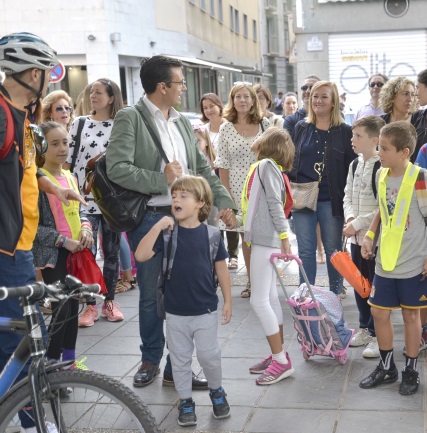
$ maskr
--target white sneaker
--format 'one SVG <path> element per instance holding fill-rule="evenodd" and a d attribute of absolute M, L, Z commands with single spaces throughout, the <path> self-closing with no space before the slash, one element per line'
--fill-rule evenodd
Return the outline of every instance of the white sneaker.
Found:
<path fill-rule="evenodd" d="M 45 423 L 47 432 L 50 433 L 58 433 L 58 431 L 55 425 L 56 424 L 51 423 L 46 421 Z M 36 427 L 33 427 L 25 429 L 21 427 L 21 433 L 37 433 L 37 431 Z"/>
<path fill-rule="evenodd" d="M 342 290 L 342 291 L 339 296 L 341 300 L 345 299 L 347 295 L 347 290 L 343 285 Z"/>
<path fill-rule="evenodd" d="M 379 346 L 378 345 L 377 338 L 375 337 L 370 337 L 370 341 L 367 346 L 362 353 L 363 358 L 376 358 L 380 356 Z"/>
<path fill-rule="evenodd" d="M 350 347 L 357 347 L 366 345 L 370 342 L 371 338 L 371 337 L 367 328 L 360 328 L 357 332 L 352 338 L 350 343 Z"/>

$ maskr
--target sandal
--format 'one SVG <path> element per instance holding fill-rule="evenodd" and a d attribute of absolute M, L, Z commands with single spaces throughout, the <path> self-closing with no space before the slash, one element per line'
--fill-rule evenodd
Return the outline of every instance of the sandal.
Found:
<path fill-rule="evenodd" d="M 317 256 L 317 263 L 322 264 L 324 264 L 326 262 L 325 259 L 325 255 L 324 251 L 318 251 Z"/>
<path fill-rule="evenodd" d="M 238 260 L 235 258 L 230 258 L 228 264 L 228 269 L 231 270 L 236 270 L 238 267 Z"/>
<path fill-rule="evenodd" d="M 116 287 L 115 292 L 117 294 L 124 293 L 129 291 L 135 288 L 136 284 L 135 278 L 134 280 L 119 280 Z"/>
<path fill-rule="evenodd" d="M 249 282 L 248 282 L 246 287 L 241 293 L 241 297 L 244 298 L 250 298 L 251 296 L 251 286 Z"/>

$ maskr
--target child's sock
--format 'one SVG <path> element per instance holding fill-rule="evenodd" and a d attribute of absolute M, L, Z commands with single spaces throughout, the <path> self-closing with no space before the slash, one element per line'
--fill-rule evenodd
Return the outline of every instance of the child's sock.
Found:
<path fill-rule="evenodd" d="M 76 355 L 76 350 L 74 349 L 62 349 L 62 360 L 63 362 L 70 361 L 75 361 Z"/>
<path fill-rule="evenodd" d="M 287 364 L 287 361 L 286 356 L 284 351 L 281 352 L 277 354 L 272 354 L 272 359 L 281 364 Z"/>
<path fill-rule="evenodd" d="M 380 353 L 382 366 L 384 370 L 390 370 L 395 369 L 395 366 L 393 354 L 393 349 L 389 350 L 384 350 L 380 349 Z"/>
<path fill-rule="evenodd" d="M 413 368 L 411 369 L 416 370 L 417 364 L 417 357 L 415 358 L 411 358 L 406 355 L 405 356 L 406 360 L 405 369 L 408 367 Z"/>

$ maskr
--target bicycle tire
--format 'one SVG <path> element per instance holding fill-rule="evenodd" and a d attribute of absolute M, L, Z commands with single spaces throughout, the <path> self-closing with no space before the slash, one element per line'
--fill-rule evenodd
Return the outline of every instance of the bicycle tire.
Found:
<path fill-rule="evenodd" d="M 110 377 L 90 371 L 82 371 L 78 370 L 68 371 L 53 371 L 46 375 L 50 385 L 54 401 L 57 405 L 68 433 L 103 432 L 125 432 L 162 433 L 149 409 L 136 394 L 122 383 Z M 27 406 L 30 400 L 30 384 L 26 382 L 12 393 L 3 401 L 0 411 L 0 432 L 9 432 L 20 431 L 13 428 L 20 426 L 18 411 Z M 45 390 L 41 390 L 43 403 L 47 421 L 55 424 L 57 432 L 65 431 L 56 425 L 51 407 L 51 400 L 47 398 Z"/>

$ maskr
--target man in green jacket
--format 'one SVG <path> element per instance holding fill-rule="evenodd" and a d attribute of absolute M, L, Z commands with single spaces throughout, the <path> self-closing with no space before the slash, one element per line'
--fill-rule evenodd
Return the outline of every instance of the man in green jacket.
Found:
<path fill-rule="evenodd" d="M 140 241 L 148 232 L 154 224 L 164 216 L 171 214 L 171 203 L 170 186 L 175 179 L 186 174 L 195 174 L 203 176 L 209 183 L 213 192 L 215 205 L 220 209 L 218 216 L 222 216 L 224 209 L 235 209 L 235 205 L 219 178 L 211 174 L 211 169 L 198 147 L 190 122 L 172 107 L 181 105 L 181 94 L 187 90 L 180 61 L 162 56 L 155 56 L 142 62 L 140 73 L 141 82 L 146 94 L 135 106 L 125 108 L 116 115 L 106 154 L 107 174 L 111 180 L 125 188 L 152 195 L 148 205 L 147 212 L 141 224 L 127 234 L 134 252 Z M 164 347 L 163 320 L 157 316 L 156 292 L 157 280 L 161 269 L 162 255 L 158 254 L 146 262 L 137 264 L 137 278 L 140 291 L 139 318 L 141 342 L 142 363 L 134 377 L 133 384 L 138 387 L 148 386 L 160 371 L 159 366 Z M 150 125 L 160 142 L 169 161 L 163 160 L 145 123 Z M 172 368 L 168 356 L 163 378 L 163 384 L 173 386 Z M 193 389 L 207 389 L 207 381 L 197 379 L 193 374 Z M 235 227 L 235 220 L 224 221 L 230 227 Z"/>

